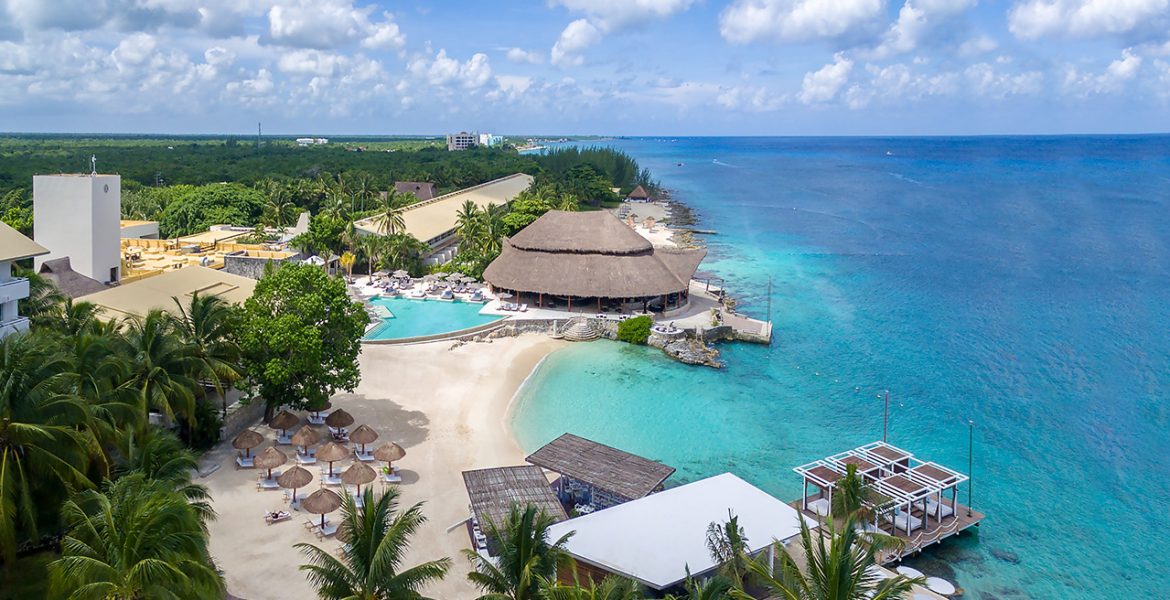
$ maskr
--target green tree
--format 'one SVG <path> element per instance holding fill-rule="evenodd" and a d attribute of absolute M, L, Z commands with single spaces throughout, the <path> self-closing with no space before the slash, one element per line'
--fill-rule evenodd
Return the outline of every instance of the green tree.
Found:
<path fill-rule="evenodd" d="M 706 541 L 709 552 L 712 558 L 719 567 L 719 572 L 735 585 L 743 587 L 748 575 L 748 565 L 751 561 L 748 546 L 748 540 L 743 529 L 738 523 L 738 517 L 729 511 L 729 520 L 723 523 L 711 522 L 708 527 Z"/>
<path fill-rule="evenodd" d="M 326 550 L 311 544 L 301 543 L 294 546 L 306 555 L 310 563 L 300 567 L 318 591 L 318 597 L 329 600 L 402 600 L 423 598 L 420 590 L 427 584 L 442 579 L 451 567 L 451 558 L 442 558 L 404 569 L 402 565 L 412 537 L 426 520 L 421 511 L 422 504 L 418 503 L 403 511 L 397 511 L 399 491 L 393 487 L 377 498 L 370 486 L 363 493 L 363 505 L 358 507 L 351 496 L 346 495 L 343 500 L 341 529 L 348 533 L 348 541 L 339 558 Z"/>
<path fill-rule="evenodd" d="M 140 436 L 129 431 L 119 439 L 118 455 L 119 460 L 114 471 L 120 476 L 136 473 L 150 480 L 164 482 L 173 490 L 181 494 L 200 515 L 203 522 L 213 519 L 215 514 L 210 502 L 211 497 L 205 486 L 192 482 L 191 474 L 198 471 L 198 463 L 193 453 L 171 432 L 158 428 L 147 428 Z"/>
<path fill-rule="evenodd" d="M 379 197 L 376 219 L 379 231 L 385 234 L 393 235 L 405 230 L 404 216 L 401 208 L 404 194 L 400 194 L 391 188 L 384 197 Z"/>
<path fill-rule="evenodd" d="M 262 182 L 260 186 L 264 193 L 265 197 L 261 219 L 262 224 L 273 227 L 282 231 L 296 219 L 297 213 L 297 207 L 292 200 L 290 187 L 283 182 L 268 179 Z"/>
<path fill-rule="evenodd" d="M 400 233 L 387 236 L 381 246 L 383 253 L 384 263 L 387 269 L 394 270 L 403 269 L 417 275 L 422 271 L 422 257 L 429 247 L 408 233 Z"/>
<path fill-rule="evenodd" d="M 64 504 L 61 515 L 68 532 L 62 541 L 62 557 L 49 565 L 53 597 L 73 599 L 98 598 L 110 600 L 136 600 L 145 598 L 176 599 L 218 599 L 224 596 L 223 581 L 211 564 L 201 513 L 182 495 L 172 490 L 167 482 L 150 480 L 140 474 L 132 474 L 107 485 L 104 492 L 84 491 Z"/>
<path fill-rule="evenodd" d="M 54 347 L 50 337 L 33 332 L 8 336 L 0 340 L 0 555 L 6 564 L 12 564 L 18 539 L 22 535 L 35 537 L 38 531 L 37 509 L 41 501 L 70 487 L 83 488 L 92 485 L 85 473 L 93 443 L 85 427 L 89 412 L 77 398 L 63 392 L 62 372 L 68 369 L 66 360 Z"/>
<path fill-rule="evenodd" d="M 143 318 L 128 319 L 120 350 L 130 363 L 129 385 L 136 392 L 143 415 L 150 409 L 156 410 L 171 420 L 185 419 L 192 426 L 195 422 L 195 406 L 199 385 L 198 380 L 203 366 L 193 347 L 185 343 L 177 333 L 174 319 L 160 309 L 153 309 Z"/>
<path fill-rule="evenodd" d="M 781 544 L 775 543 L 776 564 L 768 564 L 766 556 L 749 564 L 750 569 L 774 597 L 786 600 L 893 600 L 905 597 L 913 585 L 925 583 L 922 578 L 910 579 L 900 575 L 884 579 L 871 570 L 877 563 L 876 556 L 882 545 L 860 535 L 857 530 L 857 520 L 850 515 L 839 530 L 829 521 L 814 537 L 805 521 L 801 519 L 801 537 L 806 567 L 804 572 Z M 752 597 L 740 589 L 733 592 L 737 600 L 748 600 Z"/>
<path fill-rule="evenodd" d="M 586 585 L 577 580 L 572 584 L 560 584 L 554 581 L 546 581 L 543 585 L 543 595 L 548 600 L 646 600 L 641 588 L 637 582 L 627 578 L 615 576 L 607 576 L 600 583 L 593 581 Z"/>
<path fill-rule="evenodd" d="M 286 404 L 299 408 L 322 404 L 338 390 L 352 391 L 361 379 L 357 359 L 360 349 L 360 339 L 368 322 L 368 316 L 361 305 L 350 300 L 343 279 L 325 274 L 321 269 L 306 264 L 291 264 L 266 274 L 257 284 L 253 294 L 245 303 L 239 337 L 246 369 L 271 413 L 276 406 Z"/>
<path fill-rule="evenodd" d="M 55 325 L 62 306 L 66 299 L 65 295 L 61 293 L 52 281 L 36 272 L 14 265 L 12 276 L 27 278 L 29 282 L 29 296 L 18 301 L 18 308 L 20 315 L 30 318 L 30 324 L 38 327 Z"/>
<path fill-rule="evenodd" d="M 375 271 L 376 264 L 379 264 L 386 251 L 387 241 L 388 238 L 377 235 L 365 235 L 357 238 L 356 248 L 365 258 L 367 262 L 367 273 L 372 275 Z"/>
<path fill-rule="evenodd" d="M 618 325 L 617 334 L 618 340 L 625 341 L 632 344 L 643 345 L 647 342 L 654 321 L 648 316 L 642 315 L 621 321 Z"/>
<path fill-rule="evenodd" d="M 687 577 L 683 584 L 682 594 L 668 594 L 664 600 L 727 600 L 732 597 L 734 590 L 733 582 L 721 575 L 717 575 L 702 580 L 698 580 L 691 577 L 688 569 Z M 749 596 L 740 600 L 748 600 Z"/>
<path fill-rule="evenodd" d="M 235 335 L 239 322 L 238 309 L 218 296 L 195 293 L 186 304 L 173 297 L 176 308 L 174 320 L 179 338 L 188 348 L 193 356 L 194 364 L 194 373 L 200 381 L 214 389 L 223 398 L 228 388 L 242 377 L 241 352 Z"/>
<path fill-rule="evenodd" d="M 479 600 L 537 600 L 541 598 L 543 583 L 555 579 L 559 568 L 571 566 L 572 559 L 563 549 L 572 532 L 550 542 L 549 528 L 555 523 L 555 519 L 534 505 L 530 504 L 522 508 L 514 505 L 504 523 L 498 525 L 488 522 L 486 534 L 497 555 L 496 562 L 489 561 L 472 550 L 464 550 L 476 568 L 467 575 L 468 579 L 485 592 Z"/>

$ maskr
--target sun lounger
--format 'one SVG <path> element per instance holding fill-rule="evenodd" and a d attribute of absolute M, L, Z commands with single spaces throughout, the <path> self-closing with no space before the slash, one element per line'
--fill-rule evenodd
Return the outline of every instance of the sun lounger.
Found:
<path fill-rule="evenodd" d="M 402 479 L 401 476 L 396 473 L 383 473 L 383 480 L 385 483 L 394 484 L 401 483 Z"/>
<path fill-rule="evenodd" d="M 324 528 L 317 527 L 317 534 L 318 538 L 332 537 L 336 533 L 338 529 L 338 525 L 331 523 L 327 522 Z"/>
<path fill-rule="evenodd" d="M 949 504 L 937 502 L 931 499 L 927 499 L 927 513 L 932 517 L 940 520 L 948 517 L 954 514 L 953 508 Z"/>
<path fill-rule="evenodd" d="M 291 513 L 284 511 L 269 511 L 265 513 L 265 520 L 268 525 L 293 519 Z"/>
<path fill-rule="evenodd" d="M 258 490 L 273 490 L 280 489 L 279 485 L 275 479 L 275 473 L 273 479 L 262 478 L 258 480 L 257 487 Z"/>
<path fill-rule="evenodd" d="M 821 498 L 807 503 L 807 509 L 821 516 L 828 516 L 830 512 L 830 504 L 828 498 Z"/>
<path fill-rule="evenodd" d="M 298 463 L 302 465 L 306 465 L 315 464 L 317 460 L 314 454 L 304 454 L 298 453 L 296 458 Z"/>
<path fill-rule="evenodd" d="M 375 460 L 372 451 L 367 450 L 366 452 L 362 452 L 355 447 L 354 454 L 358 461 L 367 462 L 371 462 Z"/>
<path fill-rule="evenodd" d="M 291 436 L 285 434 L 281 434 L 276 437 L 276 443 L 279 445 L 291 445 Z"/>
<path fill-rule="evenodd" d="M 527 312 L 528 308 L 528 304 L 521 304 L 518 310 L 521 312 Z"/>
<path fill-rule="evenodd" d="M 318 415 L 310 414 L 307 418 L 307 423 L 314 425 L 323 425 L 327 416 L 327 412 L 326 414 L 316 414 Z"/>
<path fill-rule="evenodd" d="M 236 456 L 236 462 L 239 468 L 254 468 L 253 457 L 249 456 L 250 457 Z"/>
<path fill-rule="evenodd" d="M 327 472 L 323 472 L 320 479 L 322 483 L 327 486 L 339 486 L 343 484 L 338 473 L 336 471 L 333 476 L 328 475 Z"/>

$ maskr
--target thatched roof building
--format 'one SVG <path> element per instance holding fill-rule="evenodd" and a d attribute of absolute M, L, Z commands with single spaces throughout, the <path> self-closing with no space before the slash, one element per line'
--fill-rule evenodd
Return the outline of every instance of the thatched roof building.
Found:
<path fill-rule="evenodd" d="M 643 186 L 639 185 L 633 189 L 627 197 L 627 199 L 635 201 L 647 201 L 651 198 L 648 193 Z"/>
<path fill-rule="evenodd" d="M 657 248 L 607 211 L 569 212 L 553 210 L 545 214 L 504 243 L 501 253 L 484 271 L 484 280 L 496 288 L 515 292 L 565 297 L 611 299 L 643 299 L 675 295 L 685 297 L 691 280 L 706 251 Z"/>

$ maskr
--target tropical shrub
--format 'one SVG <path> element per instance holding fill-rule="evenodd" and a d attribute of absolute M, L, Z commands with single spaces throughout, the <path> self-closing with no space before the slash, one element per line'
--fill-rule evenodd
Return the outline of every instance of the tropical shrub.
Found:
<path fill-rule="evenodd" d="M 649 316 L 643 315 L 624 320 L 618 324 L 617 337 L 619 340 L 638 345 L 643 345 L 647 342 L 653 322 Z"/>

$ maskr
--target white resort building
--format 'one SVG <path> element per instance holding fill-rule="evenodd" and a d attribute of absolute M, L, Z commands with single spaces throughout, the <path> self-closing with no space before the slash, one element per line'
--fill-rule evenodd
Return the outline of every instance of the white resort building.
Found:
<path fill-rule="evenodd" d="M 30 291 L 28 278 L 12 277 L 12 266 L 15 261 L 46 255 L 48 250 L 4 223 L 0 221 L 0 339 L 16 332 L 28 331 L 29 320 L 19 314 L 18 305 L 20 300 L 28 298 Z"/>

